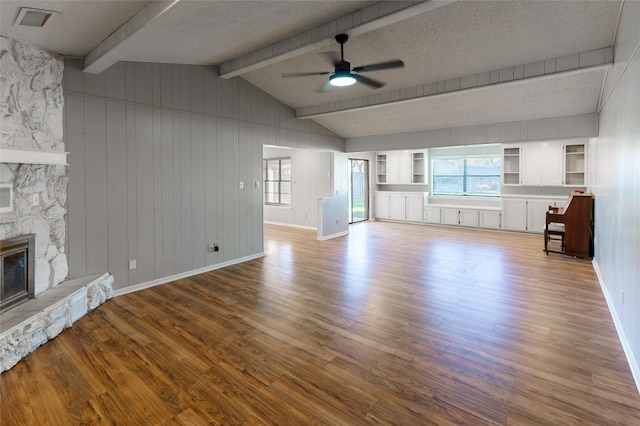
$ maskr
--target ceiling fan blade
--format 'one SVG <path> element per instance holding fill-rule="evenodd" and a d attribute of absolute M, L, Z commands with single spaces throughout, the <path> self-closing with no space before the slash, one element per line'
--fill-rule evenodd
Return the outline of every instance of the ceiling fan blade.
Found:
<path fill-rule="evenodd" d="M 329 91 L 333 86 L 329 83 L 329 80 L 327 80 L 314 91 L 317 93 L 325 93 Z"/>
<path fill-rule="evenodd" d="M 383 87 L 385 83 L 366 77 L 361 75 L 353 74 L 352 75 L 357 81 L 375 89 Z"/>
<path fill-rule="evenodd" d="M 324 52 L 320 52 L 319 55 L 321 55 L 325 57 L 331 64 L 334 68 L 337 65 L 340 60 L 340 55 L 336 52 L 330 51 L 326 51 Z"/>
<path fill-rule="evenodd" d="M 382 70 L 388 69 L 403 68 L 405 63 L 400 59 L 379 63 L 362 66 L 354 67 L 351 72 L 366 72 Z"/>
<path fill-rule="evenodd" d="M 326 75 L 331 74 L 330 70 L 325 72 L 307 72 L 289 73 L 285 73 L 281 74 L 282 79 L 283 78 L 300 77 L 310 76 L 321 75 Z"/>

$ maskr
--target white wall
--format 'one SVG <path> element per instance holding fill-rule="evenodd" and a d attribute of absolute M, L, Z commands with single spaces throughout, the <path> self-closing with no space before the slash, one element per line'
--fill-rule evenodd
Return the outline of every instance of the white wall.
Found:
<path fill-rule="evenodd" d="M 221 80 L 211 67 L 200 66 L 122 62 L 97 75 L 84 74 L 79 60 L 67 60 L 65 68 L 65 140 L 69 156 L 69 177 L 67 250 L 71 278 L 110 271 L 115 277 L 114 289 L 118 290 L 209 267 L 258 256 L 263 252 L 263 231 L 262 186 L 255 188 L 254 181 L 262 182 L 262 145 L 271 145 L 336 152 L 344 152 L 344 141 L 310 120 L 296 120 L 295 111 L 240 78 Z M 218 243 L 220 252 L 206 251 L 209 243 Z M 138 268 L 129 270 L 128 263 L 134 258 Z M 240 190 L 239 181 L 246 182 Z"/>
<path fill-rule="evenodd" d="M 632 368 L 639 391 L 640 388 L 640 169 L 640 82 L 640 2 L 625 1 L 616 42 L 615 66 L 609 72 L 606 86 L 604 106 L 600 114 L 600 136 L 589 141 L 589 189 L 595 196 L 595 256 L 594 263 Z"/>
<path fill-rule="evenodd" d="M 332 197 L 333 163 L 333 153 L 308 150 L 291 149 L 276 147 L 263 147 L 263 158 L 272 158 L 291 157 L 292 187 L 291 206 L 264 206 L 264 221 L 267 222 L 311 229 L 318 229 L 318 209 L 317 204 L 319 197 Z"/>

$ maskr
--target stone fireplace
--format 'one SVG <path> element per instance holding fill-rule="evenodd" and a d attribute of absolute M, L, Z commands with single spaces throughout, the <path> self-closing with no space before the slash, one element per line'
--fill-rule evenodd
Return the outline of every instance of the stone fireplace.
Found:
<path fill-rule="evenodd" d="M 0 310 L 0 373 L 10 368 L 35 349 L 112 296 L 113 277 L 108 272 L 66 281 L 69 273 L 65 249 L 66 233 L 67 165 L 63 137 L 63 111 L 64 101 L 62 84 L 64 64 L 62 56 L 0 36 L 0 187 L 2 191 L 0 211 L 0 259 L 2 263 L 2 300 Z M 5 285 L 5 278 L 15 281 Z"/>

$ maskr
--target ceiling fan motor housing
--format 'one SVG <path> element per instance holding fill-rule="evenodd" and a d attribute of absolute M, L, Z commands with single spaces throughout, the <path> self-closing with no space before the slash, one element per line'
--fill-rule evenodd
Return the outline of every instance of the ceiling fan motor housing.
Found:
<path fill-rule="evenodd" d="M 351 70 L 350 62 L 342 60 L 338 62 L 337 62 L 335 66 L 335 74 L 349 74 Z"/>

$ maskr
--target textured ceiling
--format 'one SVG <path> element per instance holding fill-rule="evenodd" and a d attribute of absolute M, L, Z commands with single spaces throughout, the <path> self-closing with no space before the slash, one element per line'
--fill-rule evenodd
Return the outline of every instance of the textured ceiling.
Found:
<path fill-rule="evenodd" d="M 247 68 L 241 66 L 234 73 L 294 108 L 307 108 L 345 103 L 378 93 L 383 97 L 388 93 L 414 89 L 419 86 L 538 62 L 613 46 L 621 1 L 463 1 L 401 2 L 345 1 L 133 1 L 1 1 L 0 5 L 0 34 L 70 56 L 83 56 L 105 52 L 106 64 L 121 60 L 215 65 L 225 69 L 243 58 L 258 59 Z M 372 108 L 353 109 L 312 118 L 343 137 L 383 134 L 597 112 L 606 67 L 609 62 L 598 68 L 577 70 L 401 102 L 392 102 Z M 385 87 L 376 90 L 360 85 L 318 93 L 328 76 L 282 79 L 284 72 L 330 71 L 340 48 L 331 37 L 342 30 L 351 36 L 345 47 L 345 57 L 355 66 L 398 58 L 406 63 L 405 69 L 372 72 L 366 75 L 388 83 Z M 13 22 L 21 5 L 61 12 L 44 29 L 15 28 Z M 118 33 L 127 27 L 126 35 Z"/>

